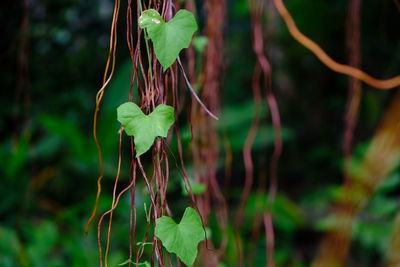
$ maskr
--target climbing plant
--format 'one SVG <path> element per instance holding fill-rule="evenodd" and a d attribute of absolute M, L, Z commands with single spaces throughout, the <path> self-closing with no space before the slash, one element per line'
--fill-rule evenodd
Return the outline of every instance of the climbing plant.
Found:
<path fill-rule="evenodd" d="M 245 253 L 241 239 L 246 208 L 255 199 L 264 208 L 257 208 L 257 216 L 252 223 L 252 237 L 256 239 L 262 225 L 265 232 L 267 266 L 275 266 L 275 239 L 274 216 L 279 217 L 274 209 L 278 191 L 278 167 L 283 147 L 281 117 L 273 88 L 272 76 L 273 70 L 265 49 L 264 38 L 264 27 L 265 3 L 260 0 L 248 0 L 252 41 L 251 46 L 256 58 L 252 82 L 254 109 L 251 126 L 243 146 L 244 183 L 232 228 L 228 226 L 227 202 L 216 178 L 220 138 L 218 130 L 219 95 L 219 74 L 223 73 L 223 58 L 219 49 L 223 47 L 222 25 L 218 32 L 216 22 L 225 18 L 225 1 L 206 1 L 205 8 L 208 12 L 205 24 L 205 36 L 199 36 L 194 43 L 193 36 L 199 27 L 196 21 L 196 8 L 193 0 L 184 4 L 179 1 L 128 1 L 126 20 L 127 26 L 126 39 L 131 58 L 132 70 L 127 102 L 121 103 L 117 109 L 117 119 L 120 123 L 118 164 L 111 206 L 99 219 L 97 235 L 101 266 L 108 266 L 108 257 L 110 249 L 113 215 L 122 196 L 129 193 L 131 198 L 129 241 L 129 258 L 120 265 L 171 266 L 181 262 L 188 266 L 195 264 L 197 255 L 201 255 L 199 262 L 205 266 L 219 266 L 223 254 L 230 244 L 234 243 L 235 260 L 244 267 Z M 302 33 L 297 27 L 291 15 L 281 0 L 272 0 L 274 6 L 285 22 L 291 35 L 314 54 L 321 62 L 334 71 L 364 82 L 378 89 L 392 89 L 400 84 L 399 76 L 385 80 L 379 80 L 358 69 L 356 62 L 351 66 L 336 62 L 317 44 Z M 260 125 L 263 96 L 267 105 L 273 133 L 273 149 L 268 167 L 269 185 L 264 181 L 259 184 L 257 196 L 252 196 L 255 175 L 252 151 Z M 98 150 L 100 165 L 100 175 L 98 179 L 98 191 L 93 211 L 87 225 L 86 231 L 96 215 L 101 189 L 101 182 L 104 174 L 101 147 L 96 130 L 99 111 L 104 93 L 115 72 L 118 24 L 120 1 L 116 0 L 110 37 L 110 49 L 102 86 L 96 97 L 96 107 L 94 117 L 94 137 Z M 174 222 L 174 213 L 168 203 L 168 187 L 170 180 L 170 162 L 174 162 L 189 201 L 179 223 Z M 137 242 L 136 224 L 137 220 L 136 209 L 137 182 L 139 177 L 144 180 L 151 206 L 145 208 L 147 227 L 141 242 Z M 191 128 L 194 168 L 193 177 L 189 177 L 185 164 L 179 122 L 186 118 Z M 129 172 L 130 182 L 123 190 L 117 190 L 121 172 L 122 150 L 129 145 L 131 155 Z M 208 239 L 211 209 L 215 203 L 217 219 L 222 235 L 218 241 Z M 348 138 L 344 156 L 350 157 L 351 138 L 358 106 L 357 104 L 347 125 Z M 230 179 L 230 166 L 229 143 L 226 143 L 225 181 Z M 107 236 L 103 253 L 103 221 L 108 216 Z M 181 113 L 190 96 L 191 114 L 187 117 Z M 314 262 L 330 262 L 329 257 L 321 253 Z M 171 141 L 176 140 L 177 156 L 170 149 Z M 321 252 L 325 246 L 329 247 L 330 237 L 321 246 Z M 151 247 L 151 254 L 145 254 L 146 245 Z M 343 253 L 339 260 L 343 260 L 347 250 L 344 245 Z M 268 35 L 275 29 L 269 28 Z M 356 27 L 357 22 L 353 22 L 352 27 Z M 124 142 L 127 136 L 130 142 Z M 132 13 L 136 6 L 136 14 Z"/>

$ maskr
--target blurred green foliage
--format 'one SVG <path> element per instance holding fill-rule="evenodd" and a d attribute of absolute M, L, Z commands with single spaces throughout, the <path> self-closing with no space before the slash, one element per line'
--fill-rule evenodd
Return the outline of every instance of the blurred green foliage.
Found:
<path fill-rule="evenodd" d="M 28 57 L 29 71 L 27 76 L 20 75 L 18 61 L 22 15 L 22 0 L 0 9 L 3 32 L 0 47 L 1 72 L 0 109 L 0 266 L 54 267 L 59 266 L 98 266 L 96 222 L 85 237 L 83 228 L 94 202 L 98 172 L 97 152 L 91 135 L 95 95 L 100 85 L 107 54 L 108 37 L 112 13 L 112 2 L 104 0 L 88 2 L 73 0 L 65 1 L 31 0 Z M 276 266 L 307 266 L 314 255 L 318 242 L 329 225 L 331 205 L 340 196 L 343 177 L 341 144 L 347 89 L 347 78 L 327 70 L 313 56 L 290 37 L 278 16 L 265 20 L 267 25 L 273 25 L 272 38 L 266 41 L 266 48 L 273 67 L 273 89 L 277 96 L 282 117 L 284 149 L 279 170 L 279 193 L 272 209 L 276 234 Z M 251 80 L 255 58 L 251 49 L 250 22 L 246 0 L 228 1 L 228 23 L 224 33 L 226 66 L 218 132 L 229 142 L 232 153 L 232 185 L 227 194 L 233 215 L 244 184 L 242 149 L 255 111 L 251 93 Z M 399 206 L 398 200 L 400 177 L 398 169 L 381 187 L 355 222 L 350 266 L 376 266 L 383 258 L 394 218 Z M 399 15 L 391 1 L 364 0 L 362 12 L 362 47 L 363 69 L 379 77 L 392 77 L 400 68 Z M 117 162 L 118 123 L 116 119 L 116 107 L 128 99 L 131 65 L 125 42 L 125 17 L 121 14 L 116 73 L 105 93 L 98 129 L 104 157 L 105 176 L 99 209 L 102 213 L 110 207 Z M 345 62 L 345 29 L 346 1 L 308 1 L 286 1 L 301 30 L 319 43 L 337 60 Z M 252 225 L 267 208 L 267 195 L 257 190 L 267 171 L 274 138 L 267 108 L 263 101 L 261 125 L 253 146 L 253 157 L 255 165 L 255 184 L 246 206 L 242 234 L 239 238 L 252 255 L 248 255 L 248 266 L 265 266 L 265 235 L 252 236 Z M 356 131 L 355 160 L 361 158 L 393 93 L 373 90 L 364 85 L 359 122 Z M 128 240 L 130 199 L 125 195 L 116 211 L 114 218 L 109 266 L 118 266 L 128 258 Z M 222 234 L 214 212 L 210 218 L 209 232 L 217 245 L 224 233 L 229 240 L 221 267 L 236 266 L 237 254 L 232 225 Z M 168 196 L 171 209 L 179 215 L 187 204 L 186 191 L 182 188 L 180 174 L 171 163 L 171 182 Z M 146 221 L 144 206 L 148 201 L 144 184 L 139 183 L 136 198 L 139 240 L 144 234 Z M 180 123 L 188 173 L 193 167 L 190 158 L 191 131 L 184 111 Z M 126 156 L 122 163 L 121 187 L 128 184 L 129 163 Z M 204 24 L 203 1 L 197 1 L 200 25 Z M 197 50 L 202 51 L 207 41 L 201 38 L 196 41 Z M 170 153 L 177 153 L 176 142 L 173 138 Z M 218 175 L 222 177 L 224 162 L 220 159 Z M 225 147 L 221 141 L 221 155 L 225 155 Z M 199 183 L 198 194 L 205 190 Z M 189 95 L 183 87 L 180 93 Z M 28 86 L 20 87 L 27 80 Z"/>

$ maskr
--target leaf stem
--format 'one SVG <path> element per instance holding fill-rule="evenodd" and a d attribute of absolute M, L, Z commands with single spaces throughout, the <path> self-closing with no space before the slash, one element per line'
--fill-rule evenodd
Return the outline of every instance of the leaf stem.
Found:
<path fill-rule="evenodd" d="M 178 57 L 177 60 L 178 63 L 185 80 L 186 83 L 189 89 L 193 96 L 200 105 L 206 112 L 206 113 L 214 119 L 217 120 L 219 120 L 219 118 L 210 111 L 206 106 L 200 99 L 191 85 L 188 79 L 184 69 L 181 62 L 180 57 Z"/>
<path fill-rule="evenodd" d="M 146 49 L 148 59 L 150 79 L 150 87 L 152 84 L 153 79 L 152 66 L 152 59 L 150 55 L 149 43 L 148 42 L 149 36 L 148 38 L 147 30 L 145 29 L 143 29 L 144 33 Z M 138 3 L 141 15 L 143 12 L 143 10 L 141 0 L 138 0 Z"/>

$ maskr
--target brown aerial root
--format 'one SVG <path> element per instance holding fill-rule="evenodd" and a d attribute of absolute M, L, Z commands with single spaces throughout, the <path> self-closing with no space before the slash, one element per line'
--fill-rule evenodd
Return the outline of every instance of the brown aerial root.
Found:
<path fill-rule="evenodd" d="M 30 21 L 30 17 L 29 0 L 22 0 L 23 10 L 23 16 L 19 32 L 20 43 L 18 55 L 18 68 L 17 81 L 15 93 L 15 100 L 17 117 L 22 116 L 25 123 L 29 118 L 29 107 L 31 102 L 30 95 L 29 64 L 29 41 Z"/>
<path fill-rule="evenodd" d="M 373 77 L 359 69 L 348 65 L 338 63 L 334 60 L 317 44 L 302 33 L 300 31 L 296 25 L 291 15 L 283 3 L 283 0 L 274 0 L 274 4 L 279 14 L 280 14 L 288 28 L 289 31 L 293 38 L 297 40 L 301 44 L 308 49 L 324 64 L 333 71 L 344 74 L 349 76 L 360 80 L 372 87 L 379 89 L 391 89 L 400 86 L 400 74 L 392 78 L 384 80 L 377 79 Z"/>
<path fill-rule="evenodd" d="M 108 265 L 108 257 L 110 245 L 111 233 L 113 214 L 113 208 L 115 204 L 117 192 L 117 187 L 120 175 L 121 170 L 122 152 L 122 130 L 123 132 L 122 126 L 119 131 L 119 138 L 118 159 L 118 164 L 116 177 L 113 191 L 113 195 L 110 215 L 109 216 L 109 221 L 107 235 L 107 240 L 105 254 L 105 266 L 107 267 Z"/>
<path fill-rule="evenodd" d="M 395 5 L 398 11 L 400 12 L 400 1 L 398 0 L 394 0 Z"/>
<path fill-rule="evenodd" d="M 104 175 L 104 171 L 102 159 L 102 153 L 101 149 L 100 144 L 97 137 L 97 123 L 100 107 L 101 102 L 103 97 L 105 88 L 111 80 L 114 72 L 115 66 L 115 57 L 117 41 L 117 25 L 118 17 L 120 6 L 120 0 L 115 0 L 114 10 L 110 38 L 110 42 L 109 53 L 105 69 L 102 86 L 98 92 L 96 96 L 96 105 L 94 114 L 93 125 L 93 135 L 96 146 L 98 153 L 99 165 L 100 173 L 97 181 L 97 185 L 98 189 L 94 206 L 92 213 L 86 224 L 85 229 L 85 233 L 88 233 L 89 228 L 95 217 L 96 216 L 98 204 L 101 192 L 101 182 Z M 111 64 L 111 70 L 109 69 Z"/>

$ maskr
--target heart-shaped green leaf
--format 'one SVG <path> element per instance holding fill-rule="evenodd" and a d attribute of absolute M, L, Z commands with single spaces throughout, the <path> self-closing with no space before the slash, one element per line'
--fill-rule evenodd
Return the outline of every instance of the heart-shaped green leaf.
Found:
<path fill-rule="evenodd" d="M 148 36 L 152 41 L 156 56 L 160 63 L 163 67 L 164 71 L 173 64 L 182 49 L 189 47 L 193 35 L 197 28 L 197 24 L 192 13 L 184 9 L 179 10 L 176 14 L 173 19 L 168 22 L 165 22 L 158 12 L 152 8 L 148 10 L 145 10 L 139 18 L 139 25 L 142 29 L 146 29 Z"/>
<path fill-rule="evenodd" d="M 133 136 L 136 150 L 136 156 L 138 157 L 150 149 L 156 137 L 167 137 L 168 131 L 171 126 L 174 122 L 174 111 L 173 107 L 163 104 L 158 105 L 151 114 L 145 115 L 139 107 L 134 102 L 128 102 L 119 106 L 117 110 L 117 116 L 118 120 L 123 126 L 125 131 L 129 136 Z"/>
<path fill-rule="evenodd" d="M 163 245 L 168 252 L 177 254 L 176 255 L 180 258 L 182 262 L 189 266 L 193 264 L 196 258 L 198 243 L 205 239 L 205 234 L 202 225 L 201 219 L 198 213 L 193 208 L 187 207 L 179 224 L 176 224 L 174 220 L 166 215 L 156 220 L 155 235 L 161 240 Z"/>

